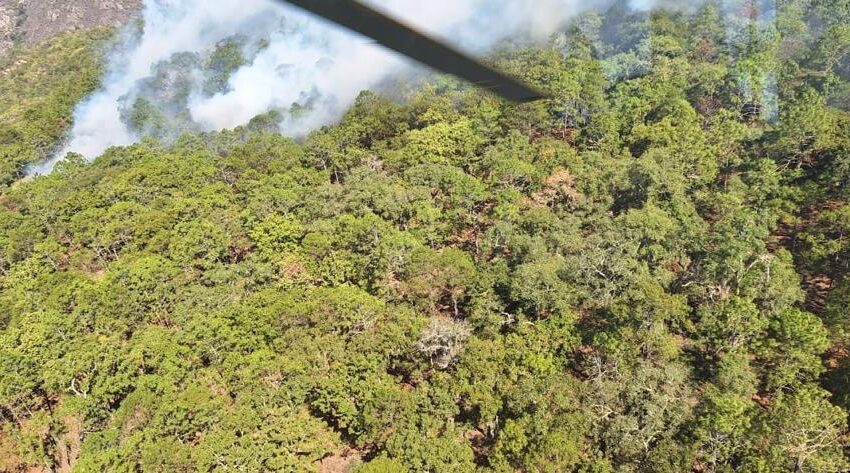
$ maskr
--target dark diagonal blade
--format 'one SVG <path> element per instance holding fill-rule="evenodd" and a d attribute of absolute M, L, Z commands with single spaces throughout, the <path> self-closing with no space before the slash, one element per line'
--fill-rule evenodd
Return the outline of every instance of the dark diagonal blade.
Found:
<path fill-rule="evenodd" d="M 448 73 L 469 81 L 506 99 L 516 102 L 526 102 L 544 98 L 541 93 L 422 33 L 355 0 L 278 0 L 285 1 L 375 40 L 386 47 L 440 71 Z"/>

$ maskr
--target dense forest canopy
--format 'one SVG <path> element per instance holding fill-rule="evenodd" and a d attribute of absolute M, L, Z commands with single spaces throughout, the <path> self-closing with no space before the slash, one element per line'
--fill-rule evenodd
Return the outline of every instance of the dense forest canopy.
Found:
<path fill-rule="evenodd" d="M 234 130 L 206 133 L 179 126 L 180 111 L 151 100 L 138 101 L 125 115 L 149 136 L 133 146 L 112 148 L 90 163 L 73 153 L 50 175 L 21 180 L 24 167 L 56 151 L 76 102 L 96 87 L 102 70 L 98 58 L 111 32 L 73 33 L 36 48 L 16 51 L 0 65 L 0 460 L 0 471 L 108 471 L 601 472 L 837 472 L 850 470 L 850 340 L 850 4 L 845 0 L 778 0 L 769 13 L 752 1 L 733 8 L 711 1 L 692 11 L 665 9 L 640 14 L 618 4 L 603 14 L 586 12 L 540 47 L 504 47 L 489 58 L 498 66 L 549 93 L 549 99 L 525 105 L 508 104 L 451 78 L 439 77 L 405 91 L 403 101 L 364 91 L 340 122 L 295 141 L 278 134 L 279 112 L 269 112 Z M 167 67 L 200 60 L 212 71 L 209 88 L 226 87 L 227 75 L 242 60 L 229 42 L 209 57 L 175 57 Z"/>

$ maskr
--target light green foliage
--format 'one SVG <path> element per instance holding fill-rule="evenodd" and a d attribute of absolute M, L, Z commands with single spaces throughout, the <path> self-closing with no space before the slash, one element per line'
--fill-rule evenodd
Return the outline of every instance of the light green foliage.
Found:
<path fill-rule="evenodd" d="M 285 216 L 271 215 L 263 221 L 257 224 L 250 234 L 253 241 L 261 255 L 271 259 L 278 257 L 281 252 L 293 251 L 297 248 L 299 240 L 303 237 L 303 232 L 301 224 L 291 216 Z"/>
<path fill-rule="evenodd" d="M 781 1 L 774 20 L 730 13 L 714 0 L 693 11 L 632 12 L 620 1 L 606 15 L 585 14 L 552 38 L 550 46 L 502 49 L 492 60 L 550 94 L 547 100 L 515 106 L 447 77 L 417 87 L 403 103 L 365 91 L 338 122 L 296 141 L 276 134 L 283 111 L 271 111 L 234 130 L 195 134 L 183 110 L 191 81 L 203 79 L 208 93 L 226 90 L 228 75 L 247 59 L 241 38 L 230 38 L 204 54 L 179 54 L 162 63 L 124 109 L 138 130 L 167 139 L 111 149 L 89 164 L 74 154 L 51 175 L 16 183 L 0 193 L 0 471 L 314 471 L 346 463 L 355 472 L 831 472 L 848 471 L 850 205 L 850 118 L 837 107 L 847 79 L 845 33 L 847 0 Z M 76 70 L 57 56 L 77 57 L 85 86 L 71 90 L 65 77 L 41 76 L 23 64 L 9 74 L 16 89 L 0 83 L 0 149 L 14 153 L 7 182 L 24 161 L 54 145 L 63 127 L 48 128 L 42 118 L 66 117 L 94 73 L 85 40 L 76 36 L 20 55 L 63 70 Z M 743 110 L 772 96 L 780 104 L 778 120 Z M 151 99 L 166 82 L 173 109 Z M 191 66 L 208 72 L 202 79 L 184 72 Z"/>
<path fill-rule="evenodd" d="M 403 464 L 397 461 L 389 459 L 385 457 L 378 457 L 354 470 L 357 473 L 404 473 L 407 471 Z"/>
<path fill-rule="evenodd" d="M 757 427 L 764 438 L 753 446 L 760 449 L 750 453 L 746 461 L 747 467 L 757 471 L 802 471 L 825 472 L 842 471 L 849 467 L 847 460 L 840 450 L 843 443 L 841 436 L 846 427 L 847 414 L 838 407 L 829 403 L 828 394 L 816 386 L 806 385 L 793 392 L 780 394 L 765 414 Z"/>
<path fill-rule="evenodd" d="M 60 36 L 30 50 L 13 51 L 0 61 L 0 188 L 7 186 L 22 175 L 23 168 L 42 159 L 55 149 L 57 143 L 71 123 L 73 110 L 79 101 L 98 86 L 102 72 L 99 55 L 99 50 L 110 36 L 109 30 L 102 29 Z"/>

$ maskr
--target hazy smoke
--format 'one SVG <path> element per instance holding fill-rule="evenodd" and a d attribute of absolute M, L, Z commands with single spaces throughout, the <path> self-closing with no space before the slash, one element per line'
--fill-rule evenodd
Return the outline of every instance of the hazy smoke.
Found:
<path fill-rule="evenodd" d="M 286 114 L 281 131 L 294 136 L 336 119 L 361 90 L 370 88 L 389 75 L 409 66 L 409 62 L 357 35 L 342 30 L 282 2 L 266 0 L 145 0 L 141 23 L 128 26 L 110 59 L 103 87 L 78 106 L 68 145 L 51 160 L 29 171 L 33 174 L 49 173 L 56 161 L 72 151 L 93 159 L 108 147 L 134 143 L 145 131 L 128 127 L 127 116 L 137 112 L 138 99 L 153 96 L 173 105 L 172 116 L 180 116 L 185 130 L 216 130 L 244 124 L 253 117 L 270 110 L 287 111 L 297 107 L 298 113 Z M 612 0 L 373 0 L 366 2 L 384 10 L 421 29 L 478 54 L 507 37 L 545 38 L 572 16 L 590 8 L 607 6 Z M 229 76 L 223 89 L 212 92 L 204 87 L 204 74 L 200 60 L 227 38 L 238 38 L 248 61 Z M 181 61 L 199 70 L 161 72 L 178 53 L 193 53 Z M 649 9 L 656 2 L 645 0 L 631 0 L 629 4 L 638 9 Z M 152 77 L 158 75 L 157 90 L 151 90 Z"/>

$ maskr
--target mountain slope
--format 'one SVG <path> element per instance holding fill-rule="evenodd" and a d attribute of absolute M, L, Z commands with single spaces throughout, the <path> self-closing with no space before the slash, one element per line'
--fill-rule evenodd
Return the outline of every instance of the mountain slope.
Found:
<path fill-rule="evenodd" d="M 117 26 L 124 23 L 138 11 L 141 5 L 141 0 L 0 0 L 0 58 L 16 44 L 27 47 L 36 45 L 46 40 L 66 32 L 91 29 L 103 26 Z"/>

